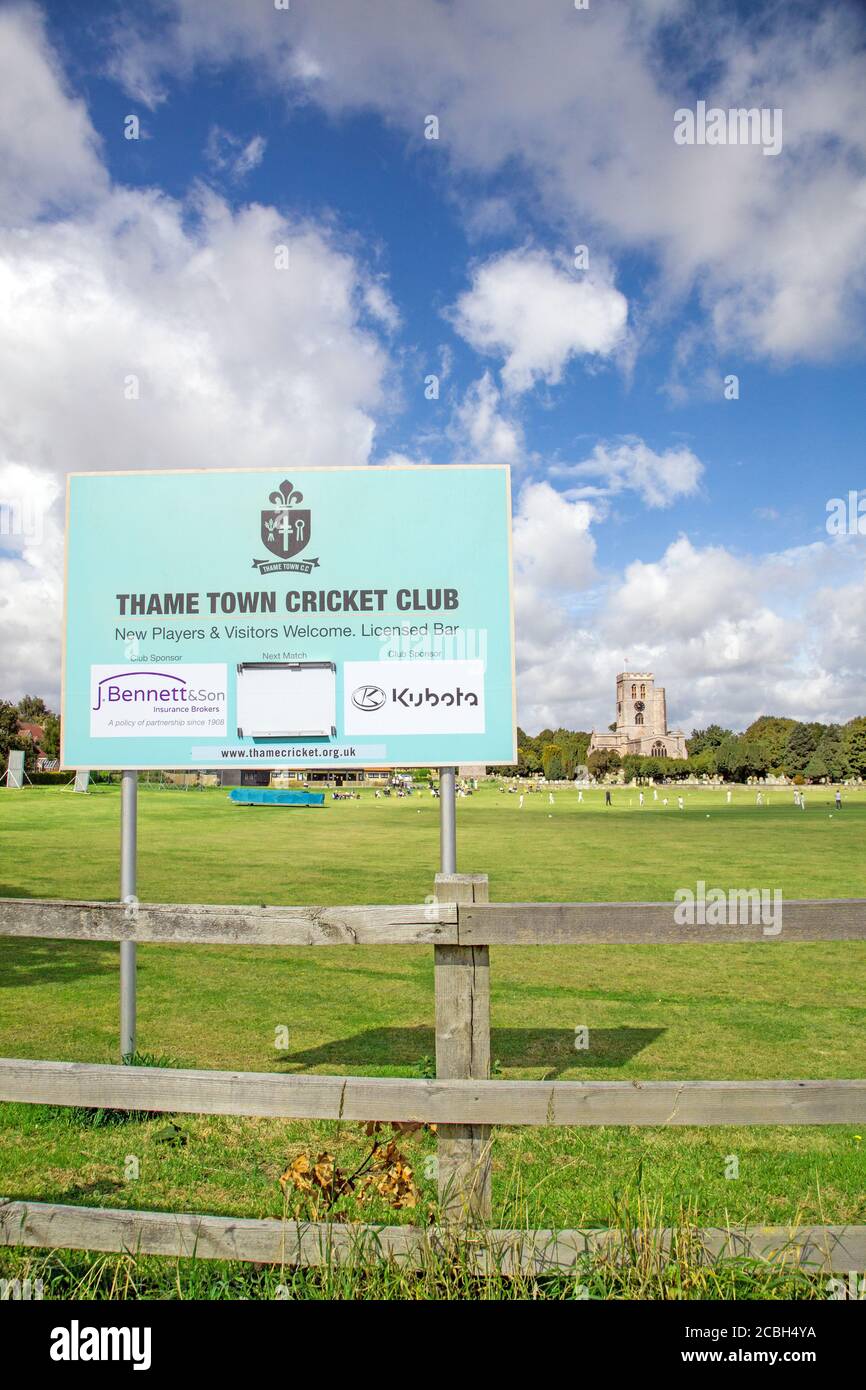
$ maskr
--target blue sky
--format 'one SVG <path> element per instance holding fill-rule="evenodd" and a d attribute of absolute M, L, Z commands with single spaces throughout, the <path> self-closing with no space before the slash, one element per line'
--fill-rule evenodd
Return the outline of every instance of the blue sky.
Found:
<path fill-rule="evenodd" d="M 866 121 L 863 6 L 592 2 L 584 13 L 566 1 L 482 0 L 464 7 L 433 0 L 295 0 L 281 12 L 268 0 L 168 0 L 141 15 L 108 0 L 77 4 L 0 5 L 0 48 L 5 338 L 0 347 L 8 398 L 0 416 L 0 494 L 40 499 L 39 535 L 0 536 L 2 695 L 56 694 L 61 476 L 68 468 L 432 460 L 512 463 L 514 481 L 521 723 L 606 726 L 622 659 L 656 670 L 678 727 L 720 720 L 741 727 L 762 711 L 842 720 L 864 711 L 864 538 L 827 536 L 826 502 L 863 487 L 863 293 L 866 282 Z M 674 110 L 707 105 L 781 110 L 783 148 L 675 146 Z M 275 281 L 273 246 L 290 246 L 292 270 Z M 132 372 L 143 384 L 132 410 L 117 386 Z M 725 400 L 723 378 L 738 377 L 739 399 Z M 140 139 L 123 138 L 128 115 L 139 117 Z M 440 376 L 438 400 L 424 397 L 428 374 Z M 589 268 L 573 265 L 576 245 L 589 247 Z M 424 138 L 429 115 L 439 120 L 439 139 Z"/>

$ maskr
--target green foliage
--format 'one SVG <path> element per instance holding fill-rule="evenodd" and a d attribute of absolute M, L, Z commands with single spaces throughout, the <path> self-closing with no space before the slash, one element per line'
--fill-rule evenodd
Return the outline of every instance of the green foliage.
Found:
<path fill-rule="evenodd" d="M 23 722 L 29 722 L 42 725 L 45 719 L 51 712 L 40 696 L 26 695 L 18 702 L 17 709 L 19 719 Z"/>
<path fill-rule="evenodd" d="M 25 752 L 25 770 L 29 772 L 36 766 L 36 751 L 35 746 L 29 737 L 19 733 L 20 716 L 16 707 L 8 701 L 0 701 L 0 775 L 5 775 L 8 765 L 8 753 L 13 750 Z"/>
<path fill-rule="evenodd" d="M 582 731 L 574 731 L 561 728 L 555 731 L 546 728 L 534 737 L 526 734 L 519 726 L 517 732 L 518 754 L 518 775 L 524 776 L 544 772 L 544 750 L 546 746 L 555 745 L 559 751 L 561 770 L 557 777 L 572 780 L 579 765 L 585 764 L 590 734 Z M 503 769 L 506 775 L 512 769 Z"/>
<path fill-rule="evenodd" d="M 802 724 L 785 716 L 761 715 L 740 735 L 716 723 L 693 731 L 687 741 L 688 759 L 649 759 L 630 753 L 621 758 L 627 782 L 663 777 L 679 780 L 687 776 L 710 777 L 719 774 L 732 781 L 776 771 L 802 775 L 819 745 L 822 753 L 817 766 L 826 764 L 830 779 L 839 780 L 850 774 L 866 776 L 866 716 L 853 719 L 843 728 L 813 722 Z M 545 729 L 532 736 L 517 728 L 518 776 L 529 776 L 544 772 L 544 748 L 553 744 L 559 751 L 563 779 L 572 780 L 578 767 L 588 763 L 589 732 Z M 718 754 L 725 745 L 724 767 L 720 766 Z M 513 767 L 490 770 L 512 775 Z"/>
<path fill-rule="evenodd" d="M 820 749 L 816 749 L 806 766 L 804 776 L 811 781 L 820 781 L 827 778 L 829 774 L 827 764 L 822 755 Z"/>
<path fill-rule="evenodd" d="M 717 751 L 716 746 L 707 745 L 700 751 L 688 757 L 689 770 L 697 776 L 713 776 L 718 772 Z"/>
<path fill-rule="evenodd" d="M 769 770 L 770 760 L 766 746 L 757 740 L 747 740 L 742 736 L 732 736 L 724 741 L 716 750 L 717 771 L 728 781 L 743 781 L 750 777 L 763 775 Z"/>
<path fill-rule="evenodd" d="M 796 723 L 794 719 L 775 716 L 761 716 L 748 726 L 742 737 L 750 742 L 760 742 L 766 747 L 772 767 L 782 767 L 787 741 Z"/>
<path fill-rule="evenodd" d="M 841 780 L 849 774 L 850 766 L 843 740 L 841 727 L 837 725 L 829 725 L 819 740 L 815 753 L 810 761 L 810 765 L 817 760 L 818 764 L 826 768 L 826 772 L 812 773 L 807 765 L 807 776 L 827 777 L 835 781 Z"/>
<path fill-rule="evenodd" d="M 619 771 L 622 765 L 622 760 L 616 750 L 608 749 L 597 749 L 588 756 L 588 768 L 592 777 L 599 779 Z"/>
<path fill-rule="evenodd" d="M 844 728 L 842 732 L 843 752 L 851 772 L 861 776 L 866 776 L 866 717 L 859 717 L 850 721 Z"/>
<path fill-rule="evenodd" d="M 549 781 L 561 780 L 564 776 L 563 761 L 563 752 L 559 745 L 554 743 L 547 743 L 542 750 L 542 767 L 545 778 Z"/>
<path fill-rule="evenodd" d="M 41 746 L 43 754 L 49 758 L 59 758 L 60 752 L 60 720 L 56 715 L 49 713 L 42 722 L 44 731 Z"/>
<path fill-rule="evenodd" d="M 723 728 L 716 723 L 703 730 L 694 730 L 691 737 L 687 741 L 687 750 L 690 755 L 696 755 L 708 748 L 717 748 L 727 740 L 733 737 L 733 731 Z"/>
<path fill-rule="evenodd" d="M 783 763 L 785 773 L 789 776 L 806 775 L 806 768 L 817 746 L 818 739 L 810 726 L 798 722 L 791 731 L 786 744 Z"/>

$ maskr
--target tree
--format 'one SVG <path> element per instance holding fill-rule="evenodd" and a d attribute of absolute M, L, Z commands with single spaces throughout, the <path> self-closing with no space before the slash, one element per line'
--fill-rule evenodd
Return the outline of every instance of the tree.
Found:
<path fill-rule="evenodd" d="M 552 741 L 561 751 L 562 765 L 562 776 L 568 780 L 572 780 L 577 767 L 585 762 L 586 754 L 590 735 L 580 731 L 572 731 L 562 728 L 556 730 L 554 737 Z"/>
<path fill-rule="evenodd" d="M 819 746 L 811 756 L 804 770 L 804 776 L 811 781 L 815 782 L 823 780 L 829 776 L 829 772 L 827 764 L 822 755 Z"/>
<path fill-rule="evenodd" d="M 42 724 L 44 720 L 51 712 L 40 696 L 26 695 L 18 702 L 17 709 L 19 719 L 23 722 Z"/>
<path fill-rule="evenodd" d="M 549 743 L 544 746 L 542 753 L 542 767 L 545 778 L 549 781 L 555 781 L 563 779 L 563 760 L 562 749 L 556 743 Z"/>
<path fill-rule="evenodd" d="M 826 768 L 826 772 L 818 775 L 828 777 L 833 781 L 841 781 L 849 773 L 849 762 L 843 742 L 842 731 L 839 725 L 829 725 L 819 741 L 812 759 L 819 758 Z M 809 772 L 807 766 L 806 775 L 813 776 Z"/>
<path fill-rule="evenodd" d="M 717 749 L 713 746 L 707 746 L 700 752 L 690 755 L 687 761 L 691 772 L 699 776 L 705 775 L 712 776 L 718 771 L 717 758 Z"/>
<path fill-rule="evenodd" d="M 762 716 L 751 723 L 742 736 L 747 742 L 762 742 L 767 749 L 771 767 L 782 767 L 787 741 L 796 723 L 794 719 L 776 716 Z"/>
<path fill-rule="evenodd" d="M 743 736 L 739 741 L 742 745 L 746 776 L 764 776 L 769 769 L 772 761 L 767 743 L 758 739 L 748 740 Z"/>
<path fill-rule="evenodd" d="M 817 740 L 809 725 L 798 723 L 792 730 L 787 741 L 784 756 L 783 765 L 785 773 L 789 776 L 795 776 L 799 774 L 805 774 L 806 767 L 817 745 Z"/>
<path fill-rule="evenodd" d="M 743 781 L 750 773 L 752 755 L 748 745 L 742 737 L 732 736 L 718 747 L 716 756 L 718 770 L 727 781 Z"/>
<path fill-rule="evenodd" d="M 630 783 L 641 778 L 644 760 L 640 755 L 632 754 L 627 754 L 623 756 L 621 761 L 626 783 Z"/>
<path fill-rule="evenodd" d="M 541 755 L 537 739 L 527 735 L 523 729 L 518 726 L 517 733 L 518 757 L 518 775 L 529 775 L 541 771 Z"/>
<path fill-rule="evenodd" d="M 690 755 L 696 755 L 708 748 L 716 748 L 720 746 L 727 740 L 733 738 L 733 731 L 723 728 L 716 723 L 703 730 L 693 730 L 692 735 L 687 741 L 687 750 Z"/>
<path fill-rule="evenodd" d="M 0 701 L 0 775 L 5 774 L 8 766 L 8 755 L 11 750 L 25 751 L 25 769 L 34 770 L 36 761 L 36 749 L 32 740 L 19 732 L 19 722 L 20 718 L 17 708 L 9 702 Z"/>
<path fill-rule="evenodd" d="M 43 754 L 49 758 L 60 758 L 60 720 L 56 715 L 49 713 L 43 722 L 44 732 L 41 745 Z"/>
<path fill-rule="evenodd" d="M 597 780 L 619 770 L 622 764 L 619 754 L 614 749 L 597 749 L 589 755 L 588 766 L 591 776 Z"/>
<path fill-rule="evenodd" d="M 842 732 L 842 744 L 844 753 L 850 769 L 855 775 L 866 776 L 866 717 L 860 717 L 850 720 Z"/>

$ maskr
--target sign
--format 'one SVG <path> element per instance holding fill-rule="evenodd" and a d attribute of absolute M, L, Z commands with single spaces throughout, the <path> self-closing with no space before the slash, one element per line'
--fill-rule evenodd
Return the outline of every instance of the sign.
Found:
<path fill-rule="evenodd" d="M 68 480 L 62 765 L 70 768 L 254 768 L 403 767 L 516 762 L 509 469 L 503 466 L 453 466 L 264 470 L 235 469 L 71 474 Z"/>
<path fill-rule="evenodd" d="M 25 755 L 23 750 L 10 750 L 8 756 L 6 785 L 10 789 L 22 789 L 24 784 L 24 775 Z"/>

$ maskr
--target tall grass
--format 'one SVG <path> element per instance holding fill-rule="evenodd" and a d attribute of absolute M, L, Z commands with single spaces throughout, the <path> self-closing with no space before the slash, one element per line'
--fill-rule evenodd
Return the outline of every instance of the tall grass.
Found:
<path fill-rule="evenodd" d="M 666 1236 L 661 1229 L 661 1211 L 639 1194 L 620 1200 L 611 1211 L 609 1236 L 601 1250 L 578 1258 L 569 1271 L 546 1271 L 509 1261 L 502 1235 L 476 1228 L 463 1236 L 431 1235 L 411 1259 L 375 1253 L 375 1239 L 360 1225 L 348 1258 L 336 1259 L 324 1242 L 318 1267 L 255 1266 L 244 1263 L 75 1251 L 30 1252 L 20 1249 L 0 1249 L 0 1275 L 7 1279 L 41 1281 L 43 1298 L 55 1300 L 377 1300 L 423 1301 L 548 1300 L 826 1300 L 829 1275 L 797 1264 L 793 1258 L 772 1263 L 744 1257 L 709 1258 L 691 1207 L 684 1207 L 674 1230 Z M 534 1230 L 527 1225 L 507 1247 L 535 1248 L 543 1264 L 543 1249 Z"/>

